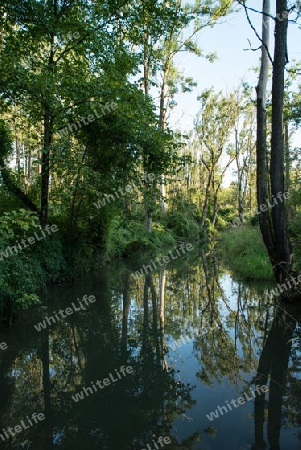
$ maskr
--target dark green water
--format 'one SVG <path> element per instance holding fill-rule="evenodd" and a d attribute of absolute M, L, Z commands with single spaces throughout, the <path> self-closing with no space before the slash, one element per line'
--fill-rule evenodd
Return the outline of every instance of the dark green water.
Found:
<path fill-rule="evenodd" d="M 165 267 L 135 279 L 132 271 L 143 267 L 136 262 L 110 265 L 106 270 L 77 281 L 74 287 L 56 286 L 47 293 L 45 315 L 53 316 L 55 322 L 39 332 L 34 326 L 43 320 L 42 315 L 27 314 L 25 320 L 10 329 L 1 329 L 0 342 L 6 342 L 8 349 L 0 350 L 1 380 L 0 415 L 0 449 L 141 450 L 173 449 L 222 450 L 272 449 L 301 450 L 300 315 L 294 310 L 286 311 L 271 304 L 264 293 L 268 285 L 246 285 L 235 281 L 221 268 L 213 252 L 200 252 L 199 256 L 185 255 Z M 260 392 L 255 401 L 255 378 L 258 386 L 268 386 L 268 393 Z M 84 295 L 95 296 L 96 300 L 84 306 Z M 43 415 L 41 420 L 31 418 L 34 413 Z M 64 318 L 58 311 L 68 309 Z"/>

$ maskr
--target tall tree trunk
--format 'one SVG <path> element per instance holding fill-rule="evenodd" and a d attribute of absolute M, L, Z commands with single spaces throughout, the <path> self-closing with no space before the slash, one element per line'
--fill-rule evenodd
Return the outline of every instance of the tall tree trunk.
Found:
<path fill-rule="evenodd" d="M 271 192 L 275 199 L 279 198 L 272 210 L 272 217 L 275 241 L 276 257 L 276 266 L 274 270 L 277 281 L 281 283 L 288 276 L 291 271 L 291 263 L 289 243 L 287 231 L 283 193 L 284 193 L 284 146 L 283 123 L 284 87 L 284 69 L 287 62 L 287 31 L 288 19 L 283 17 L 283 12 L 287 10 L 287 0 L 276 0 L 276 12 L 277 16 L 275 28 L 275 43 L 273 73 L 272 86 L 272 125 L 271 148 L 271 162 L 270 166 Z"/>
<path fill-rule="evenodd" d="M 149 95 L 149 73 L 148 54 L 148 44 L 149 36 L 147 32 L 145 32 L 144 35 L 144 55 L 143 66 L 144 72 L 143 77 L 144 75 L 144 93 L 145 95 Z"/>
<path fill-rule="evenodd" d="M 27 175 L 28 183 L 31 184 L 31 172 L 32 166 L 31 168 L 32 158 L 31 151 L 29 148 L 28 153 L 28 158 L 27 171 Z"/>
<path fill-rule="evenodd" d="M 287 8 L 286 0 L 276 0 L 275 38 L 272 87 L 272 125 L 270 171 L 271 194 L 273 198 L 271 215 L 272 221 L 268 210 L 264 211 L 261 205 L 265 205 L 268 198 L 268 178 L 266 140 L 266 121 L 265 98 L 268 70 L 268 63 L 269 9 L 269 0 L 263 0 L 262 57 L 259 81 L 257 88 L 257 200 L 260 211 L 259 218 L 260 229 L 272 264 L 277 283 L 283 282 L 289 275 L 291 271 L 291 263 L 289 243 L 287 232 L 284 202 L 284 147 L 283 124 L 284 84 L 284 70 L 287 59 L 287 18 L 282 17 Z"/>
<path fill-rule="evenodd" d="M 238 215 L 239 223 L 242 224 L 243 222 L 243 214 L 244 210 L 243 199 L 243 190 L 242 186 L 243 180 L 243 168 L 240 167 L 240 163 L 239 159 L 240 153 L 240 148 L 238 136 L 238 130 L 239 129 L 235 128 L 235 156 L 237 169 L 237 173 L 238 179 L 237 178 L 238 188 L 237 198 L 238 204 Z"/>
<path fill-rule="evenodd" d="M 50 159 L 50 151 L 52 142 L 53 132 L 53 116 L 49 104 L 45 106 L 44 117 L 44 139 L 42 151 L 41 166 L 41 205 L 40 220 L 42 227 L 46 227 L 48 220 L 49 194 Z M 51 35 L 50 50 L 49 59 L 48 63 L 48 67 L 49 75 L 52 75 L 54 68 L 55 64 L 54 59 L 54 34 Z"/>
<path fill-rule="evenodd" d="M 218 189 L 215 189 L 214 193 L 213 204 L 213 213 L 212 226 L 215 227 L 215 223 L 217 219 L 218 211 Z"/>
<path fill-rule="evenodd" d="M 16 157 L 16 166 L 18 174 L 19 179 L 20 177 L 21 170 L 20 153 L 20 147 L 22 144 L 19 140 L 17 124 L 16 123 L 16 119 L 14 118 L 15 136 Z"/>
<path fill-rule="evenodd" d="M 291 182 L 290 173 L 290 154 L 289 139 L 289 135 L 288 122 L 286 122 L 284 127 L 285 133 L 285 169 L 286 173 L 285 188 L 286 192 L 290 191 Z M 292 218 L 292 210 L 290 206 L 288 206 L 287 208 L 286 215 L 288 224 L 289 222 Z"/>
<path fill-rule="evenodd" d="M 209 172 L 208 179 L 206 187 L 205 196 L 202 212 L 201 222 L 201 226 L 202 228 L 204 227 L 207 216 L 210 198 L 211 190 L 210 188 L 211 186 L 213 176 L 213 172 L 212 169 L 209 168 Z"/>
<path fill-rule="evenodd" d="M 149 35 L 147 31 L 144 34 L 144 52 L 143 69 L 144 89 L 144 93 L 146 96 L 149 95 L 149 73 L 150 69 L 149 64 L 149 58 L 148 54 L 149 48 Z M 144 201 L 145 219 L 145 227 L 147 232 L 152 232 L 152 195 L 149 195 L 147 187 L 147 183 L 145 183 Z M 147 173 L 147 167 L 144 166 L 144 172 Z"/>
<path fill-rule="evenodd" d="M 260 71 L 258 85 L 256 89 L 257 95 L 257 142 L 256 146 L 257 166 L 256 178 L 257 190 L 257 199 L 258 207 L 266 204 L 266 200 L 269 198 L 268 185 L 267 146 L 266 141 L 266 123 L 267 119 L 266 112 L 266 90 L 268 78 L 268 70 L 269 60 L 268 56 L 269 40 L 269 24 L 270 20 L 268 16 L 270 13 L 270 0 L 263 0 L 262 31 L 262 51 Z M 259 217 L 259 222 L 261 233 L 271 261 L 272 261 L 273 266 L 276 260 L 276 255 L 272 232 L 272 228 L 268 210 L 260 212 Z"/>
<path fill-rule="evenodd" d="M 163 78 L 160 95 L 160 112 L 159 121 L 161 129 L 163 130 L 165 129 L 166 119 L 165 96 L 166 94 L 165 90 L 166 88 L 170 62 L 168 58 L 167 59 L 164 65 Z M 161 210 L 163 214 L 165 214 L 167 209 L 166 204 L 166 196 L 165 181 L 164 174 L 162 174 L 160 178 L 160 182 L 161 204 Z"/>
<path fill-rule="evenodd" d="M 50 165 L 50 148 L 52 140 L 52 118 L 49 110 L 47 109 L 44 116 L 44 145 L 42 150 L 41 171 L 41 204 L 40 221 L 43 228 L 47 225 L 48 217 L 49 195 L 49 187 Z"/>

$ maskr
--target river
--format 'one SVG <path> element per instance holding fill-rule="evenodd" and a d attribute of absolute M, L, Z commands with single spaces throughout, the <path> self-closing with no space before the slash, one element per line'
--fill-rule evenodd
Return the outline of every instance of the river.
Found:
<path fill-rule="evenodd" d="M 267 290 L 274 286 L 263 283 L 244 283 L 234 279 L 223 266 L 215 248 L 185 254 L 166 265 L 135 278 L 134 274 L 148 259 L 111 262 L 99 272 L 88 275 L 71 286 L 67 283 L 52 287 L 42 296 L 46 306 L 43 313 L 27 311 L 21 321 L 9 329 L 1 329 L 0 339 L 6 346 L 0 347 L 1 382 L 0 399 L 0 449 L 135 450 L 190 450 L 241 450 L 265 448 L 288 450 L 301 450 L 301 410 L 300 357 L 301 343 L 300 312 L 294 307 L 277 306 L 267 297 Z"/>

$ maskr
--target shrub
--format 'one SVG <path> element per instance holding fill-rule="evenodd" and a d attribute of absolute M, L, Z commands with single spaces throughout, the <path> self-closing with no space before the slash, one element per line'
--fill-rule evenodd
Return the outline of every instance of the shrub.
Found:
<path fill-rule="evenodd" d="M 301 213 L 297 213 L 292 221 L 289 225 L 289 232 L 292 244 L 292 245 L 294 268 L 299 271 L 301 270 Z"/>
<path fill-rule="evenodd" d="M 12 322 L 18 315 L 21 310 L 32 305 L 39 305 L 40 301 L 37 294 L 38 289 L 45 287 L 47 282 L 57 280 L 62 270 L 64 261 L 61 242 L 59 237 L 55 234 L 50 234 L 45 238 L 26 247 L 18 246 L 18 242 L 29 237 L 33 237 L 35 232 L 41 236 L 41 231 L 37 214 L 21 208 L 16 211 L 5 212 L 0 219 L 0 274 L 0 319 Z M 12 246 L 16 247 L 17 252 L 10 252 L 7 248 Z"/>
<path fill-rule="evenodd" d="M 143 223 L 132 220 L 133 221 L 124 221 L 121 217 L 112 219 L 106 238 L 106 244 L 105 259 L 109 260 L 113 258 L 124 256 L 130 256 L 136 252 L 159 247 L 174 245 L 176 240 L 173 237 L 163 226 L 154 222 L 151 234 L 146 231 Z"/>
<path fill-rule="evenodd" d="M 178 239 L 191 240 L 196 240 L 200 238 L 200 229 L 198 223 L 192 218 L 188 216 L 181 212 L 175 211 L 176 212 L 166 213 L 166 228 L 171 231 L 174 236 Z"/>

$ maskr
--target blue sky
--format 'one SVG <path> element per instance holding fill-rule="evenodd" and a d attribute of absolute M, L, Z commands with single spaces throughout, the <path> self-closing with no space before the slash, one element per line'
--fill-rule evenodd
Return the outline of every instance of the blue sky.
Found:
<path fill-rule="evenodd" d="M 259 66 L 260 56 L 260 51 L 243 51 L 249 47 L 248 39 L 250 40 L 253 48 L 257 48 L 260 44 L 247 21 L 244 11 L 240 8 L 239 12 L 234 13 L 222 19 L 222 23 L 212 28 L 203 29 L 198 35 L 197 40 L 204 53 L 217 52 L 218 60 L 210 64 L 206 59 L 197 57 L 187 52 L 178 54 L 175 59 L 175 64 L 187 76 L 191 76 L 199 84 L 191 94 L 178 95 L 176 99 L 178 105 L 172 113 L 170 122 L 172 126 L 184 130 L 191 129 L 193 125 L 193 118 L 198 110 L 197 96 L 206 88 L 213 86 L 217 91 L 229 92 L 239 86 L 242 80 L 251 83 L 255 87 L 257 83 L 257 76 L 251 69 Z M 301 50 L 300 45 L 301 31 L 297 25 L 289 24 L 288 39 L 288 48 L 289 60 L 301 61 Z M 257 30 L 261 35 L 261 15 L 250 12 L 250 17 Z M 260 10 L 262 1 L 248 1 L 249 6 Z M 271 22 L 271 53 L 273 53 L 273 38 L 274 24 Z M 294 18 L 293 13 L 288 18 Z"/>

